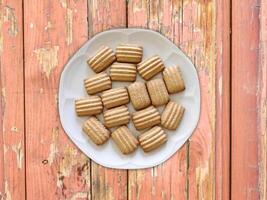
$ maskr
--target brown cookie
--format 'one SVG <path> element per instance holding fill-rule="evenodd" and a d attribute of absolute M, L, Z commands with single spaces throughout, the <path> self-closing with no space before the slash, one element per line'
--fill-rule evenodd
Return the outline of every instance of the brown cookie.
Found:
<path fill-rule="evenodd" d="M 132 44 L 120 44 L 116 49 L 116 53 L 117 61 L 120 62 L 134 63 L 138 63 L 141 62 L 143 53 L 143 48 L 140 46 L 139 46 Z"/>
<path fill-rule="evenodd" d="M 112 49 L 106 46 L 102 46 L 96 53 L 96 54 L 87 61 L 88 65 L 92 68 L 93 71 L 97 73 L 101 72 L 110 66 L 116 59 L 115 53 L 114 53 Z"/>
<path fill-rule="evenodd" d="M 176 93 L 184 90 L 185 89 L 185 85 L 179 68 L 177 67 L 179 66 L 172 66 L 164 69 L 163 74 L 163 78 L 165 82 L 167 89 L 170 94 Z"/>
<path fill-rule="evenodd" d="M 146 83 L 147 87 L 151 101 L 152 101 L 152 105 L 157 106 L 165 105 L 169 100 L 169 95 L 167 91 L 166 87 L 163 80 L 161 79 L 155 79 L 148 81 L 147 84 Z"/>
<path fill-rule="evenodd" d="M 113 140 L 123 154 L 129 154 L 133 152 L 137 149 L 138 145 L 138 140 L 136 139 L 128 128 L 127 126 L 121 126 L 112 133 L 111 136 Z"/>
<path fill-rule="evenodd" d="M 132 82 L 136 80 L 136 75 L 137 73 L 136 66 L 135 64 L 127 63 L 120 63 L 116 62 L 111 65 L 110 72 L 110 76 L 112 81 L 119 81 Z"/>
<path fill-rule="evenodd" d="M 132 114 L 132 117 L 134 125 L 137 130 L 141 130 L 143 129 L 152 127 L 158 124 L 160 124 L 161 120 L 160 114 L 157 109 L 153 106 L 151 106 L 147 108 L 136 112 Z"/>
<path fill-rule="evenodd" d="M 110 89 L 112 87 L 112 83 L 110 79 L 110 78 L 107 73 L 103 72 L 98 74 L 97 74 L 89 78 L 84 81 L 85 87 L 87 91 L 87 93 L 91 95 L 94 94 L 98 93 L 102 91 Z"/>
<path fill-rule="evenodd" d="M 75 104 L 76 114 L 79 116 L 86 116 L 95 115 L 101 113 L 103 109 L 101 98 L 98 96 L 92 96 L 82 99 L 75 100 Z"/>
<path fill-rule="evenodd" d="M 142 148 L 144 152 L 149 152 L 158 148 L 162 145 L 167 141 L 167 135 L 161 127 L 157 126 L 156 126 L 152 128 L 139 136 L 139 141 L 140 145 Z"/>
<path fill-rule="evenodd" d="M 163 127 L 170 130 L 176 130 L 183 116 L 185 109 L 184 107 L 174 102 L 169 102 L 163 112 L 161 118 L 161 123 Z"/>
<path fill-rule="evenodd" d="M 99 145 L 103 144 L 108 140 L 110 135 L 110 131 L 107 129 L 106 128 L 98 119 L 94 117 L 90 117 L 83 125 L 82 128 L 83 130 L 95 144 Z"/>
<path fill-rule="evenodd" d="M 160 72 L 163 71 L 164 67 L 164 66 L 163 62 L 159 56 L 154 56 L 142 62 L 137 65 L 137 69 L 139 73 L 143 79 L 148 80 L 150 79 Z"/>
<path fill-rule="evenodd" d="M 128 90 L 131 101 L 132 104 L 135 109 L 138 110 L 148 107 L 150 104 L 151 106 L 151 102 L 146 88 L 145 83 L 139 82 L 135 82 L 128 86 Z"/>
<path fill-rule="evenodd" d="M 122 87 L 120 88 L 116 88 L 108 90 L 103 92 L 101 96 L 102 100 L 104 106 L 109 109 L 110 108 L 116 107 L 122 105 L 128 104 L 129 102 L 129 98 L 128 93 L 126 88 Z"/>
<path fill-rule="evenodd" d="M 119 126 L 124 125 L 129 123 L 130 119 L 130 114 L 127 107 L 125 106 L 121 106 L 119 107 L 118 107 L 107 110 L 103 113 L 104 117 L 104 123 L 106 127 L 110 128 Z"/>

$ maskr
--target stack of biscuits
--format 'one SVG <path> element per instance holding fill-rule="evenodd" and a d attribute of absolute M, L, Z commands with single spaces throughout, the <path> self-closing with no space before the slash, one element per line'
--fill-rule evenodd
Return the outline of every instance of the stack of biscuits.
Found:
<path fill-rule="evenodd" d="M 84 86 L 89 96 L 87 97 L 75 100 L 75 108 L 77 116 L 82 117 L 86 116 L 89 117 L 82 126 L 82 130 L 87 134 L 91 141 L 97 145 L 102 145 L 108 141 L 110 136 L 118 148 L 123 154 L 129 154 L 134 152 L 140 146 L 144 152 L 150 152 L 158 148 L 167 142 L 167 135 L 164 129 L 173 130 L 177 129 L 183 117 L 185 110 L 183 106 L 171 100 L 170 95 L 185 90 L 185 86 L 179 66 L 172 66 L 165 68 L 163 61 L 158 55 L 154 55 L 143 61 L 143 47 L 132 44 L 122 44 L 116 47 L 115 53 L 111 48 L 105 46 L 101 47 L 87 62 L 89 66 L 95 73 L 95 75 L 84 80 Z M 112 82 L 133 82 L 127 87 L 112 88 Z M 127 125 L 132 121 L 136 130 L 130 130 Z M 132 114 L 128 108 L 130 102 L 135 110 Z M 137 72 L 144 81 L 136 81 Z M 164 109 L 161 114 L 157 108 L 164 105 Z M 103 116 L 103 122 L 98 118 L 101 113 Z M 155 78 L 160 72 L 162 78 Z M 107 68 L 110 68 L 108 73 Z"/>

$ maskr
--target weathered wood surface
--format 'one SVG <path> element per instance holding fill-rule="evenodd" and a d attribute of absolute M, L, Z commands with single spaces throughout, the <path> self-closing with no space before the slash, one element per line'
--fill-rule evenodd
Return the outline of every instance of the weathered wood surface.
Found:
<path fill-rule="evenodd" d="M 14 0 L 0 0 L 0 64 L 1 74 L 0 78 L 1 96 L 1 103 L 0 107 L 1 115 L 0 126 L 1 130 L 0 143 L 0 199 L 24 199 L 25 195 L 25 167 L 24 162 L 25 158 L 24 145 L 24 97 L 23 74 L 23 23 L 22 18 L 23 14 L 22 9 L 22 1 Z"/>
<path fill-rule="evenodd" d="M 0 199 L 139 199 L 230 199 L 266 199 L 267 195 L 267 133 L 266 126 L 267 108 L 266 104 L 267 82 L 267 37 L 266 16 L 267 2 L 252 0 L 230 2 L 226 0 L 101 0 L 0 0 L 0 16 L 1 100 L 0 109 L 1 113 L 0 162 Z M 57 103 L 58 81 L 64 65 L 75 51 L 86 41 L 97 33 L 108 29 L 127 26 L 149 28 L 160 32 L 174 42 L 191 58 L 197 69 L 201 85 L 201 115 L 198 126 L 190 140 L 168 161 L 156 167 L 143 170 L 118 170 L 106 169 L 91 161 L 74 146 L 63 131 L 59 121 Z M 229 16 L 232 9 L 232 24 Z M 230 172 L 230 150 L 232 159 Z M 230 29 L 232 29 L 232 38 L 230 38 Z"/>

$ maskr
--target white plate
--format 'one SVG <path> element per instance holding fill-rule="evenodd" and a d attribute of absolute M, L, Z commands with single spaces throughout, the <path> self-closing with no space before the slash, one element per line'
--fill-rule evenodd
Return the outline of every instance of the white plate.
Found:
<path fill-rule="evenodd" d="M 59 112 L 62 125 L 66 133 L 77 146 L 89 157 L 96 162 L 106 167 L 122 169 L 136 169 L 152 167 L 163 162 L 172 156 L 186 141 L 190 137 L 198 122 L 200 111 L 200 93 L 198 76 L 194 66 L 185 54 L 170 41 L 159 33 L 150 30 L 140 29 L 116 29 L 100 33 L 84 44 L 69 61 L 62 72 L 59 87 Z M 145 59 L 156 54 L 160 55 L 167 67 L 173 65 L 179 65 L 186 85 L 186 90 L 176 95 L 171 95 L 171 100 L 178 102 L 184 106 L 186 110 L 180 125 L 176 131 L 166 131 L 168 135 L 168 142 L 160 148 L 150 153 L 144 153 L 140 148 L 134 153 L 130 155 L 122 155 L 117 148 L 111 139 L 107 143 L 102 146 L 97 146 L 91 142 L 83 132 L 81 128 L 82 123 L 86 120 L 86 117 L 77 117 L 75 113 L 74 104 L 75 99 L 88 96 L 84 88 L 83 83 L 84 79 L 95 74 L 87 65 L 86 60 L 95 53 L 98 48 L 102 45 L 108 46 L 115 50 L 116 46 L 122 43 L 132 43 L 142 45 L 144 50 L 143 59 Z M 112 87 L 124 86 L 130 84 L 122 83 L 115 83 Z M 131 123 L 129 125 L 131 129 L 135 130 Z M 133 109 L 129 103 L 131 112 Z M 134 130 L 135 135 L 139 133 Z M 142 78 L 138 77 L 139 81 Z M 163 109 L 159 108 L 160 112 Z M 161 75 L 157 75 L 159 78 Z"/>

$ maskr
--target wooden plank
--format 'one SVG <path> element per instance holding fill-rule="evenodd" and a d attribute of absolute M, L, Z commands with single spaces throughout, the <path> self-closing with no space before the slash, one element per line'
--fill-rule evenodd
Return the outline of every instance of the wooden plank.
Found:
<path fill-rule="evenodd" d="M 267 122 L 267 66 L 267 16 L 266 12 L 267 8 L 267 1 L 261 1 L 260 20 L 260 60 L 259 65 L 260 67 L 258 72 L 259 76 L 258 85 L 258 107 L 259 105 L 258 114 L 258 119 L 259 141 L 260 139 L 259 148 L 259 194 L 261 200 L 267 199 Z"/>
<path fill-rule="evenodd" d="M 259 63 L 259 1 L 255 0 L 239 1 L 234 0 L 232 3 L 232 157 L 231 196 L 233 200 L 238 199 L 259 199 L 259 154 L 259 139 L 261 135 L 259 129 L 259 121 L 261 113 L 258 101 L 262 97 L 259 97 L 262 93 L 259 83 L 261 80 L 261 67 Z"/>
<path fill-rule="evenodd" d="M 98 1 L 90 0 L 88 2 L 89 37 L 91 37 L 95 34 L 99 32 L 104 31 L 111 28 L 126 27 L 126 2 L 121 0 L 102 0 Z M 127 198 L 127 170 L 117 170 L 105 168 L 91 161 L 92 183 L 92 199 L 106 200 L 115 199 L 119 199 L 123 200 Z"/>
<path fill-rule="evenodd" d="M 27 182 L 27 199 L 86 199 L 90 198 L 90 162 L 71 142 L 62 129 L 59 120 L 57 102 L 58 87 L 60 74 L 65 64 L 73 53 L 86 41 L 88 36 L 87 19 L 87 1 L 65 0 L 50 0 L 46 1 L 38 0 L 24 0 L 25 59 L 25 72 L 26 138 L 26 160 L 27 166 L 26 170 Z"/>
<path fill-rule="evenodd" d="M 188 195 L 187 180 L 187 165 L 188 147 L 186 143 L 170 160 L 156 167 L 142 170 L 129 170 L 128 181 L 128 198 L 131 199 L 186 199 Z M 128 6 L 128 27 L 144 27 L 153 29 L 161 32 L 174 42 L 179 45 L 182 32 L 182 1 L 156 1 L 134 0 L 130 0 Z"/>
<path fill-rule="evenodd" d="M 25 156 L 24 149 L 24 101 L 23 64 L 23 42 L 22 1 L 12 0 L 0 0 L 0 63 L 1 73 L 0 79 L 1 91 L 1 112 L 0 121 L 1 127 L 0 150 L 0 199 L 25 199 L 25 169 L 24 160 Z"/>
<path fill-rule="evenodd" d="M 218 0 L 216 7 L 217 11 L 216 28 L 216 50 L 217 54 L 216 69 L 216 137 L 215 135 L 216 144 L 215 148 L 216 156 L 215 160 L 216 162 L 216 188 L 215 186 L 216 194 L 216 199 L 230 199 L 230 133 L 230 69 L 230 30 L 230 2 L 227 0 Z"/>
<path fill-rule="evenodd" d="M 128 12 L 129 16 L 128 25 L 133 26 L 149 27 L 158 30 L 170 38 L 185 51 L 196 65 L 200 79 L 202 95 L 201 116 L 198 126 L 187 147 L 182 149 L 166 163 L 160 166 L 153 169 L 133 171 L 129 171 L 129 198 L 160 199 L 162 194 L 156 193 L 151 195 L 148 191 L 163 191 L 163 197 L 177 199 L 210 199 L 215 197 L 215 127 L 221 129 L 220 124 L 216 125 L 215 120 L 216 109 L 215 102 L 222 102 L 214 98 L 221 98 L 222 94 L 216 92 L 215 84 L 219 88 L 219 81 L 215 82 L 216 77 L 228 76 L 223 78 L 224 82 L 229 78 L 229 64 L 226 59 L 224 64 L 219 62 L 222 58 L 215 60 L 220 56 L 226 57 L 230 55 L 224 55 L 220 54 L 216 57 L 216 50 L 215 46 L 216 40 L 222 40 L 221 36 L 216 36 L 216 24 L 223 21 L 216 21 L 216 6 L 220 7 L 223 3 L 219 2 L 217 6 L 215 1 L 152 1 L 146 4 L 147 1 L 137 1 L 129 1 L 129 7 Z M 218 107 L 217 118 L 227 123 L 227 112 L 223 117 L 222 112 L 223 107 Z M 229 146 L 229 137 L 225 136 L 224 138 L 219 140 L 218 149 L 224 141 Z M 217 134 L 230 133 L 226 126 L 224 130 L 219 130 Z M 222 159 L 228 159 L 229 155 L 226 148 Z M 229 91 L 226 86 L 223 91 L 229 98 Z M 226 112 L 229 107 L 229 99 L 224 106 Z M 169 189 L 171 184 L 175 179 L 176 181 L 172 189 Z M 153 176 L 155 169 L 156 169 L 158 177 L 154 178 Z M 228 70 L 222 71 L 222 66 L 227 66 Z M 228 160 L 223 168 L 227 170 Z M 229 38 L 224 38 L 225 42 L 229 42 Z M 158 171 L 164 171 L 164 174 L 158 174 Z M 217 75 L 215 70 L 216 66 L 219 72 Z M 227 53 L 227 47 L 222 52 Z M 227 178 L 229 171 L 225 173 Z M 222 156 L 219 151 L 217 155 Z M 218 191 L 223 190 L 217 187 Z M 219 172 L 217 176 L 222 176 Z M 230 191 L 226 189 L 224 193 Z M 141 20 L 146 18 L 147 21 Z M 170 175 L 167 173 L 171 170 Z M 178 167 L 185 166 L 181 168 Z"/>

